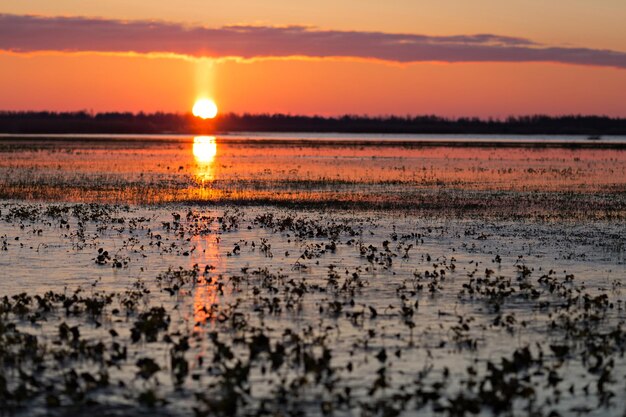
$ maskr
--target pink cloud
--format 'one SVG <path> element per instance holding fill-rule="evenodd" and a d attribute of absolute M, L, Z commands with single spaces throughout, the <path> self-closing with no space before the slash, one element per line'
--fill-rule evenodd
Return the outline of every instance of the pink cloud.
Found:
<path fill-rule="evenodd" d="M 404 63 L 424 61 L 463 62 L 546 62 L 626 68 L 626 52 L 608 50 L 541 45 L 523 38 L 484 34 L 449 36 L 433 36 L 376 32 L 321 30 L 299 26 L 280 27 L 258 26 L 228 26 L 216 28 L 184 25 L 160 21 L 130 21 L 77 17 L 48 17 L 25 15 L 0 14 L 0 50 L 22 53 L 44 51 L 76 52 L 81 51 L 107 52 L 168 53 L 198 57 L 233 57 L 252 58 L 297 56 L 316 57 L 347 57 L 373 59 Z"/>

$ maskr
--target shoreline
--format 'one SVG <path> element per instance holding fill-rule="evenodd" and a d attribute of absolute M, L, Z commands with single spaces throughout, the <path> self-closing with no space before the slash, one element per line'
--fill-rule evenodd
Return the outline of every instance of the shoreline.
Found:
<path fill-rule="evenodd" d="M 621 150 L 626 149 L 626 136 L 618 135 L 609 139 L 589 140 L 583 134 L 578 138 L 573 138 L 569 135 L 561 140 L 556 138 L 544 139 L 536 138 L 544 135 L 510 135 L 515 138 L 508 138 L 504 135 L 486 135 L 500 138 L 469 138 L 465 137 L 453 138 L 445 134 L 440 140 L 432 135 L 424 138 L 403 139 L 396 137 L 378 139 L 365 137 L 361 138 L 343 137 L 347 134 L 337 133 L 335 137 L 299 137 L 296 131 L 284 137 L 255 137 L 259 132 L 251 132 L 249 136 L 244 134 L 235 137 L 222 134 L 204 135 L 215 137 L 215 142 L 232 145 L 263 146 L 324 147 L 367 147 L 398 148 L 452 147 L 463 148 L 553 148 L 576 149 L 608 149 Z M 114 143 L 118 144 L 131 143 L 160 144 L 193 143 L 195 137 L 203 135 L 137 134 L 74 134 L 70 135 L 60 134 L 0 134 L 0 146 L 23 145 L 31 142 L 35 144 L 52 142 L 56 145 L 80 143 Z M 518 138 L 519 136 L 531 136 L 527 139 Z"/>

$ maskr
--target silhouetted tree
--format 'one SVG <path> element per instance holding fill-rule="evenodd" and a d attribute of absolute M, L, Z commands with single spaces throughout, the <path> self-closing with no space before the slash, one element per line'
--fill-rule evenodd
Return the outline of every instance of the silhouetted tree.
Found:
<path fill-rule="evenodd" d="M 320 132 L 359 133 L 434 133 L 449 134 L 453 133 L 496 134 L 572 134 L 595 135 L 626 135 L 626 119 L 601 116 L 586 116 L 578 115 L 556 116 L 537 115 L 511 116 L 502 120 L 493 118 L 481 119 L 473 117 L 445 118 L 434 115 L 404 116 L 383 116 L 373 117 L 348 114 L 336 117 L 306 116 L 279 114 L 223 114 L 210 121 L 203 121 L 188 113 L 150 113 L 108 112 L 95 114 L 87 111 L 67 112 L 27 112 L 5 111 L 0 113 L 0 133 L 143 133 L 147 134 L 168 133 L 205 133 L 209 131 Z"/>

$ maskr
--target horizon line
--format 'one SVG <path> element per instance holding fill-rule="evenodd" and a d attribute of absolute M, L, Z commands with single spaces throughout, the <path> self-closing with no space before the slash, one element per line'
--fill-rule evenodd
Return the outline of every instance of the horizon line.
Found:
<path fill-rule="evenodd" d="M 219 113 L 212 119 L 203 120 L 193 115 L 192 111 L 119 111 L 115 110 L 97 111 L 89 109 L 65 110 L 12 110 L 0 109 L 0 116 L 15 115 L 34 115 L 39 114 L 62 115 L 84 115 L 95 117 L 103 115 L 146 116 L 174 116 L 185 117 L 209 123 L 214 120 L 226 117 L 271 117 L 304 118 L 333 119 L 352 118 L 378 120 L 391 119 L 401 119 L 405 120 L 421 118 L 435 118 L 450 121 L 466 120 L 495 121 L 505 121 L 512 118 L 516 119 L 545 117 L 550 119 L 569 118 L 599 118 L 617 120 L 626 120 L 626 114 L 622 116 L 611 116 L 607 114 L 569 113 L 550 114 L 546 113 L 520 113 L 503 116 L 481 116 L 473 115 L 445 116 L 434 113 L 406 113 L 402 114 L 394 113 L 369 114 L 365 113 L 340 113 L 329 115 L 314 113 L 254 112 L 238 112 L 232 111 Z"/>

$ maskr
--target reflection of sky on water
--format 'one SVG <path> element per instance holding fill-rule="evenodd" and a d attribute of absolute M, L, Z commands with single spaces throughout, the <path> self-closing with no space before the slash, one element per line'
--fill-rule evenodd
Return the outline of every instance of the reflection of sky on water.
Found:
<path fill-rule="evenodd" d="M 550 197 L 565 198 L 563 192 L 581 193 L 579 197 L 594 203 L 593 208 L 600 209 L 591 193 L 609 193 L 601 199 L 620 211 L 626 185 L 626 151 L 617 149 L 504 148 L 480 146 L 406 146 L 360 141 L 353 143 L 333 143 L 289 141 L 282 142 L 259 136 L 246 140 L 230 136 L 207 136 L 166 139 L 117 136 L 95 140 L 27 138 L 0 140 L 0 193 L 3 198 L 32 200 L 137 203 L 153 203 L 183 201 L 241 202 L 266 201 L 315 202 L 326 201 L 391 204 L 395 207 L 414 207 L 434 193 L 441 198 L 440 190 L 456 193 L 472 192 L 461 197 L 484 200 L 474 192 L 557 192 Z M 542 200 L 541 206 L 553 210 L 555 203 Z M 568 204 L 584 207 L 581 203 L 568 199 Z M 451 204 L 457 204 L 458 196 L 451 194 Z M 524 198 L 510 193 L 512 199 Z M 499 197 L 493 203 L 504 203 Z"/>
<path fill-rule="evenodd" d="M 213 136 L 196 136 L 194 140 L 192 151 L 197 165 L 196 175 L 197 179 L 203 182 L 206 181 L 212 181 L 214 178 L 214 172 L 213 165 L 217 152 L 217 147 L 216 138 Z"/>
<path fill-rule="evenodd" d="M 200 267 L 200 282 L 196 283 L 193 288 L 193 303 L 194 331 L 203 331 L 203 324 L 208 320 L 213 323 L 218 314 L 214 309 L 219 301 L 217 279 L 212 269 L 221 269 L 225 266 L 219 251 L 219 239 L 214 238 L 219 230 L 218 224 L 212 224 L 211 229 L 214 234 L 210 234 L 206 236 L 199 235 L 192 237 L 190 241 L 194 250 L 190 257 L 190 269 L 197 265 Z"/>

